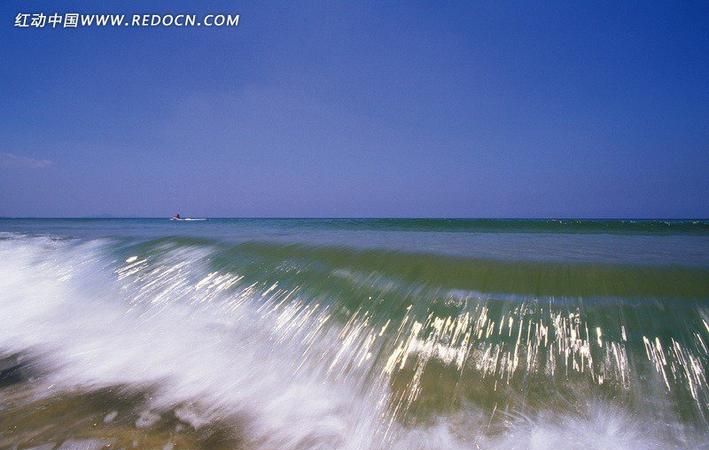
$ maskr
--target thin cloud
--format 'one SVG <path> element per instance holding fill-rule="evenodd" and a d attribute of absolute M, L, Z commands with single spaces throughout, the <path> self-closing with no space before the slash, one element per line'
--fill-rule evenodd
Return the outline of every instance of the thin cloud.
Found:
<path fill-rule="evenodd" d="M 49 167 L 53 165 L 52 160 L 41 159 L 37 159 L 26 157 L 4 152 L 0 152 L 0 167 L 5 168 L 17 168 L 40 169 Z"/>

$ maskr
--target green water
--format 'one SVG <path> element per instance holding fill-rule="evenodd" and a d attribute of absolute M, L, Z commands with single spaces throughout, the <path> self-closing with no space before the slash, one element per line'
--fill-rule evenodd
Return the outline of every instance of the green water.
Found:
<path fill-rule="evenodd" d="M 26 352 L 38 361 L 38 378 L 52 385 L 89 394 L 99 387 L 117 384 L 140 391 L 151 384 L 164 409 L 195 403 L 222 432 L 232 423 L 245 447 L 260 448 L 474 448 L 551 447 L 570 442 L 618 448 L 693 447 L 705 441 L 709 410 L 709 352 L 709 235 L 706 221 L 335 220 L 224 219 L 195 223 L 175 223 L 159 219 L 77 220 L 0 219 L 1 313 L 6 326 L 0 333 L 0 349 L 6 353 Z"/>

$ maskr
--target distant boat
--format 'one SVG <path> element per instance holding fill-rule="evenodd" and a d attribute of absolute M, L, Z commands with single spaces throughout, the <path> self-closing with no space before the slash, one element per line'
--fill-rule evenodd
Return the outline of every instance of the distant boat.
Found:
<path fill-rule="evenodd" d="M 179 213 L 174 216 L 169 218 L 171 219 L 169 220 L 176 221 L 205 221 L 208 219 L 204 218 L 201 218 L 181 217 Z"/>

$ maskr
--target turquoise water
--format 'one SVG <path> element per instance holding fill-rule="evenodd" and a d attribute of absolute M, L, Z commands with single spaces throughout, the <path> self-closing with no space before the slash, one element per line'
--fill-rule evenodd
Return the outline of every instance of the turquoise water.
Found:
<path fill-rule="evenodd" d="M 643 264 L 709 266 L 709 220 L 609 220 L 435 219 L 212 219 L 202 222 L 176 222 L 161 219 L 0 219 L 0 231 L 78 238 L 129 238 L 146 239 L 170 236 L 200 238 L 230 242 L 263 241 L 406 251 L 508 260 L 551 260 L 563 262 L 578 261 Z"/>
<path fill-rule="evenodd" d="M 695 447 L 706 441 L 709 409 L 709 324 L 709 221 L 309 219 L 213 219 L 203 222 L 172 222 L 166 219 L 1 219 L 0 224 L 0 320 L 0 353 L 28 352 L 35 356 L 53 389 L 98 389 L 103 386 L 158 384 L 157 401 L 162 407 L 189 402 L 201 405 L 205 421 L 234 421 L 249 448 L 545 448 L 570 444 L 594 448 Z"/>

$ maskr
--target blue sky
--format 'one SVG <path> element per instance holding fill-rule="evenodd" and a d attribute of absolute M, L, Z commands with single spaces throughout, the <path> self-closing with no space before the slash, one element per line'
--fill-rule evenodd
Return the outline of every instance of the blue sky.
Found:
<path fill-rule="evenodd" d="M 2 1 L 0 15 L 0 216 L 166 216 L 177 212 L 193 216 L 363 217 L 370 216 L 461 217 L 709 217 L 709 2 L 413 2 L 179 2 L 64 2 L 60 1 Z M 17 12 L 94 13 L 239 13 L 237 29 L 158 28 L 14 29 Z"/>

